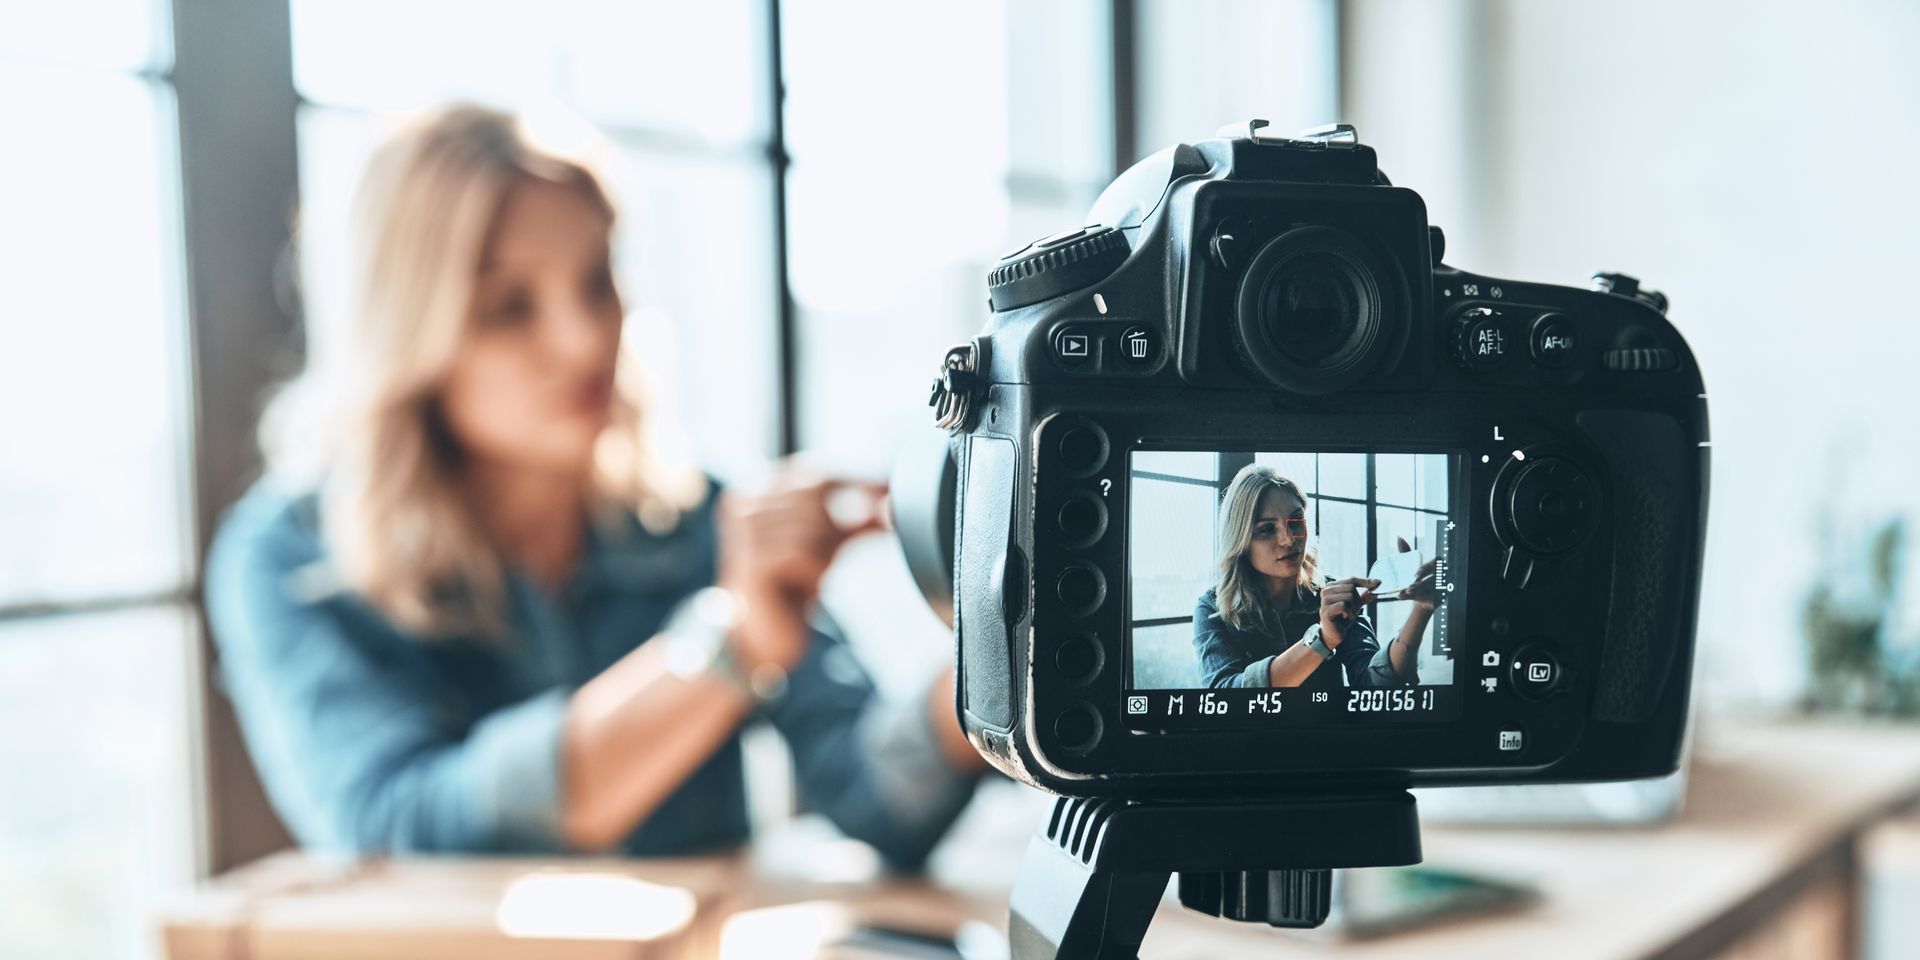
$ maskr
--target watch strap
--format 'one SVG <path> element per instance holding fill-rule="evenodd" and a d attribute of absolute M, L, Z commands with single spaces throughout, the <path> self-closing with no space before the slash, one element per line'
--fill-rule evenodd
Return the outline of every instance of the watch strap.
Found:
<path fill-rule="evenodd" d="M 787 672 L 772 664 L 764 664 L 750 671 L 738 661 L 729 638 L 738 621 L 737 602 L 729 592 L 719 587 L 707 587 L 681 600 L 669 613 L 661 630 L 662 638 L 667 643 L 666 662 L 669 671 L 683 679 L 711 678 L 736 690 L 757 707 L 779 698 L 787 688 Z"/>
<path fill-rule="evenodd" d="M 1320 624 L 1316 623 L 1311 626 L 1299 643 L 1320 656 L 1323 660 L 1332 660 L 1335 655 L 1333 648 L 1326 644 L 1322 636 L 1322 629 Z"/>

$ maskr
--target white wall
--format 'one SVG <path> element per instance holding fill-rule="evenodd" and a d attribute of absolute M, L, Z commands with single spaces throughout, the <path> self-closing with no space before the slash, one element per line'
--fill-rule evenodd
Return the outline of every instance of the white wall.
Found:
<path fill-rule="evenodd" d="M 1345 113 L 1398 184 L 1421 190 L 1449 237 L 1448 262 L 1478 271 L 1580 286 L 1597 269 L 1630 272 L 1672 297 L 1671 318 L 1689 340 L 1705 372 L 1714 422 L 1713 498 L 1701 633 L 1707 694 L 1718 699 L 1784 699 L 1796 691 L 1804 672 L 1797 613 L 1811 577 L 1838 564 L 1822 553 L 1823 501 L 1843 534 L 1898 511 L 1920 521 L 1920 439 L 1914 385 L 1920 378 L 1920 179 L 1920 5 L 1865 0 L 1823 3 L 1521 2 L 1354 0 L 1348 7 Z M 1920 581 L 1909 549 L 1905 637 L 1920 637 Z"/>

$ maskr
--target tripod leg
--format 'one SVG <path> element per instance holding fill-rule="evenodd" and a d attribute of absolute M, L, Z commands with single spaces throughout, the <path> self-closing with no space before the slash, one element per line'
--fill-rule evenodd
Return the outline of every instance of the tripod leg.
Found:
<path fill-rule="evenodd" d="M 1134 960 L 1169 879 L 1169 872 L 1123 873 L 1095 869 L 1043 836 L 1034 836 L 1028 845 L 1009 903 L 1009 940 L 1013 960 Z"/>

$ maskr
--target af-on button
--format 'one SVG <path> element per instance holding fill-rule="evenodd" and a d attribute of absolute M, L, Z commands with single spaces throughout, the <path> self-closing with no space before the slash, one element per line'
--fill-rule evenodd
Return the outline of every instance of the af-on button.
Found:
<path fill-rule="evenodd" d="M 1534 324 L 1531 335 L 1531 354 L 1536 363 L 1544 367 L 1557 369 L 1565 367 L 1575 360 L 1579 344 L 1573 322 L 1564 314 L 1551 313 L 1541 316 Z"/>

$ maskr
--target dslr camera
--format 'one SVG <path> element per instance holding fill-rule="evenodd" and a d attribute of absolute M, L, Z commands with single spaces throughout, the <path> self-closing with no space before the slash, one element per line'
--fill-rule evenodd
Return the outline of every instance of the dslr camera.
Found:
<path fill-rule="evenodd" d="M 1708 486 L 1708 413 L 1701 372 L 1658 295 L 1622 274 L 1597 274 L 1593 290 L 1482 276 L 1443 264 L 1444 240 L 1417 192 L 1392 185 L 1347 125 L 1283 139 L 1255 121 L 1215 139 L 1173 146 L 1137 163 L 1103 191 L 1085 226 L 1040 239 L 1006 256 L 990 273 L 986 330 L 947 353 L 932 399 L 950 457 L 908 556 L 925 591 L 950 595 L 958 647 L 958 708 L 971 741 L 1005 774 L 1065 797 L 1176 804 L 1402 790 L 1421 785 L 1594 781 L 1654 777 L 1677 768 L 1688 706 Z"/>

